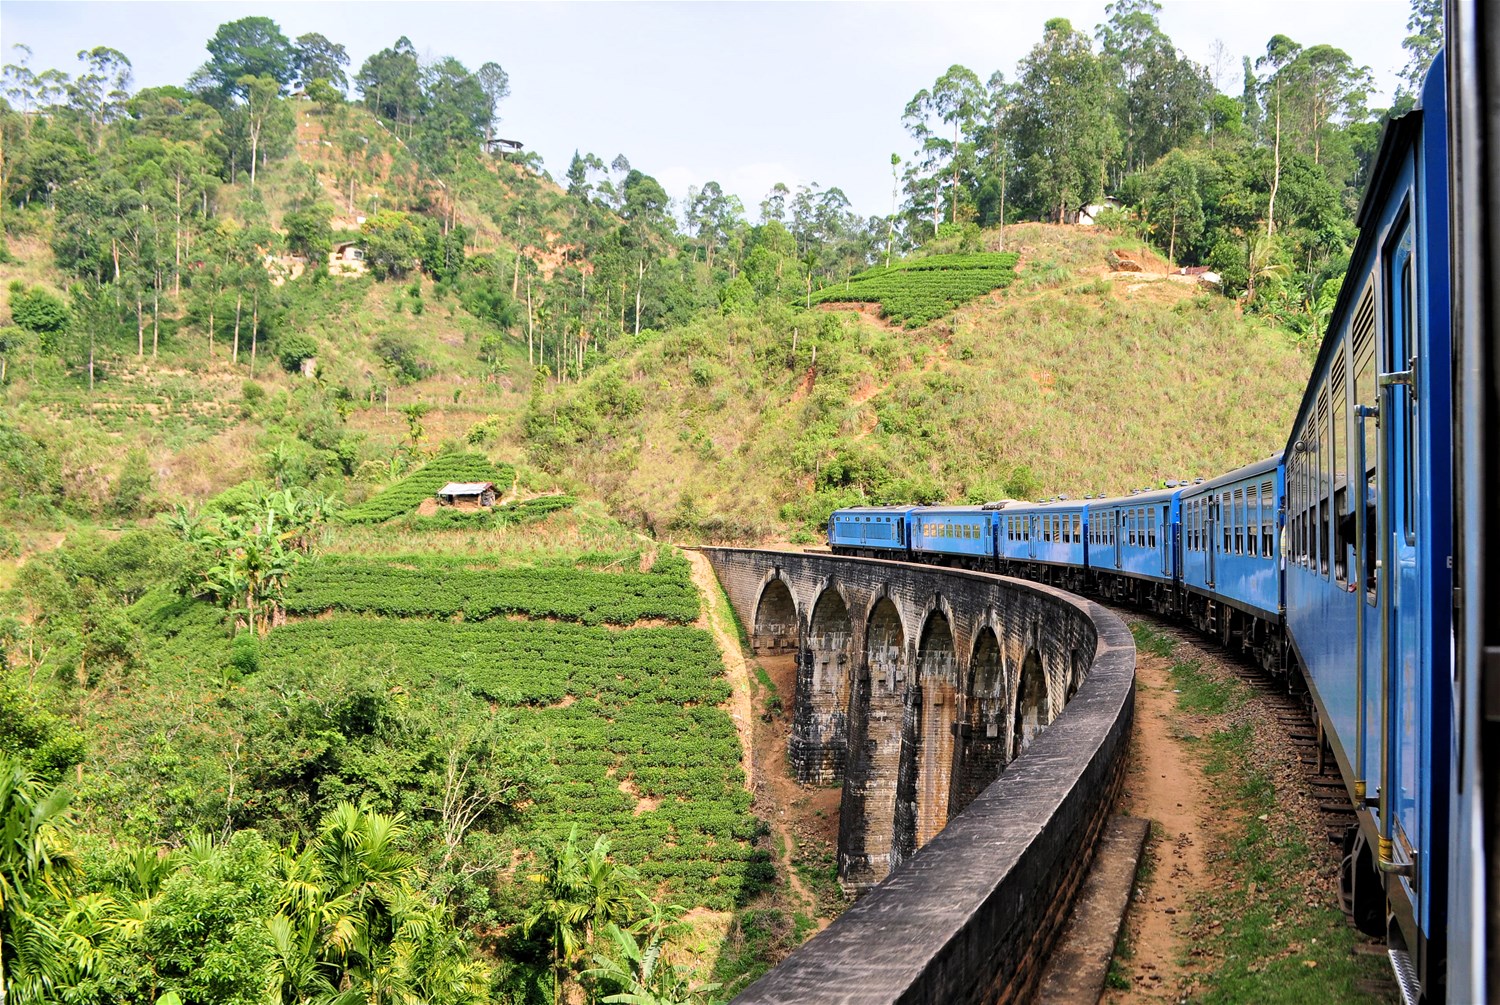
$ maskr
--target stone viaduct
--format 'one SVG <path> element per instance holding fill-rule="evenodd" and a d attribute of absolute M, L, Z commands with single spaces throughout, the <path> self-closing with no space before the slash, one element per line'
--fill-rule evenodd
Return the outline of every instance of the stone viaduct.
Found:
<path fill-rule="evenodd" d="M 788 759 L 802 782 L 842 785 L 838 878 L 852 892 L 870 891 L 831 926 L 750 988 L 740 1000 L 752 1002 L 1010 1001 L 1028 996 L 1040 974 L 1039 964 L 1066 914 L 1120 782 L 1133 693 L 1134 645 L 1121 621 L 1094 603 L 1046 586 L 983 573 L 810 553 L 704 548 L 757 653 L 795 653 L 797 668 Z"/>

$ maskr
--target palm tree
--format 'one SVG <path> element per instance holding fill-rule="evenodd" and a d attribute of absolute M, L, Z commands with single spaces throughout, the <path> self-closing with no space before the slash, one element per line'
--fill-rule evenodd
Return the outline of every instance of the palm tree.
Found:
<path fill-rule="evenodd" d="M 578 827 L 575 823 L 562 846 L 548 853 L 546 872 L 534 878 L 543 885 L 542 896 L 525 918 L 522 930 L 527 937 L 538 931 L 544 932 L 551 945 L 553 956 L 554 1000 L 559 1000 L 563 974 L 572 970 L 592 934 L 610 923 L 630 920 L 634 884 L 639 879 L 633 869 L 613 863 L 609 858 L 609 841 L 601 835 L 587 853 L 581 853 L 578 846 Z"/>
<path fill-rule="evenodd" d="M 38 782 L 18 759 L 0 755 L 0 1005 L 5 1005 L 12 991 L 23 1001 L 47 999 L 76 969 L 55 919 L 69 877 L 76 867 L 63 827 L 63 817 L 70 795 L 61 785 L 48 789 Z"/>
<path fill-rule="evenodd" d="M 596 965 L 585 973 L 618 990 L 600 1000 L 605 1003 L 624 1003 L 628 1005 L 701 1005 L 708 993 L 719 989 L 719 983 L 694 985 L 688 971 L 661 958 L 666 940 L 662 931 L 648 934 L 644 942 L 637 940 L 635 932 L 623 930 L 617 925 L 611 923 L 603 932 L 610 945 L 610 951 L 595 952 L 593 959 Z"/>

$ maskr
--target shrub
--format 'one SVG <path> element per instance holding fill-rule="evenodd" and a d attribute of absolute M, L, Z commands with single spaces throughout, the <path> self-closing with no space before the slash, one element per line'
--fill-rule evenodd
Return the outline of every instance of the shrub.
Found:
<path fill-rule="evenodd" d="M 287 372 L 294 373 L 299 371 L 304 360 L 315 357 L 318 353 L 318 343 L 310 337 L 299 333 L 294 333 L 279 338 L 279 359 L 282 366 Z"/>
<path fill-rule="evenodd" d="M 253 633 L 243 633 L 235 637 L 231 646 L 229 661 L 230 665 L 241 674 L 248 675 L 257 672 L 260 668 L 260 662 L 259 643 Z"/>
<path fill-rule="evenodd" d="M 56 348 L 56 338 L 68 330 L 71 324 L 71 311 L 64 301 L 40 287 L 26 288 L 17 280 L 10 285 L 10 307 L 13 321 L 18 326 L 41 337 L 43 344 L 48 348 Z"/>

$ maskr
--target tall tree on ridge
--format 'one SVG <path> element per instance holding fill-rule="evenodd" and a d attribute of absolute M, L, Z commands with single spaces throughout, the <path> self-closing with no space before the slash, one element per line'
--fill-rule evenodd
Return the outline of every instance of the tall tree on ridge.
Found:
<path fill-rule="evenodd" d="M 1074 29 L 1067 19 L 1057 18 L 1047 21 L 1043 38 L 1021 62 L 1012 119 L 1025 205 L 1031 212 L 1063 222 L 1069 213 L 1101 195 L 1107 163 L 1120 149 L 1118 131 L 1109 110 L 1110 91 L 1103 66 L 1092 51 L 1088 37 Z"/>
<path fill-rule="evenodd" d="M 252 15 L 221 25 L 206 45 L 211 57 L 202 69 L 203 78 L 222 103 L 232 96 L 246 97 L 244 77 L 265 77 L 274 81 L 278 92 L 296 77 L 296 53 L 293 45 L 271 18 Z"/>
<path fill-rule="evenodd" d="M 293 67 L 296 79 L 304 89 L 315 80 L 323 79 L 342 93 L 348 90 L 348 80 L 344 68 L 349 65 L 349 57 L 344 46 L 333 42 L 320 33 L 314 32 L 299 36 L 293 48 Z"/>
<path fill-rule="evenodd" d="M 903 117 L 903 125 L 919 145 L 919 170 L 929 174 L 947 173 L 950 179 L 948 203 L 950 222 L 956 222 L 957 207 L 961 201 L 960 172 L 974 173 L 975 146 L 972 138 L 982 120 L 986 93 L 977 75 L 966 67 L 955 64 L 936 80 L 932 88 L 919 91 L 907 105 Z M 946 129 L 936 128 L 938 123 L 951 129 L 951 140 Z"/>

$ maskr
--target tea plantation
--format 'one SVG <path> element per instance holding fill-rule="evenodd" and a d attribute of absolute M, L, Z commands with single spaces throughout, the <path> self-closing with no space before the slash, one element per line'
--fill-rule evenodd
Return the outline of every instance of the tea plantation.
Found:
<path fill-rule="evenodd" d="M 898 264 L 888 268 L 874 268 L 852 276 L 847 283 L 828 287 L 812 295 L 812 303 L 857 302 L 880 303 L 882 317 L 910 328 L 920 327 L 987 293 L 1009 286 L 1014 279 L 1018 255 L 1010 252 L 936 255 Z"/>

